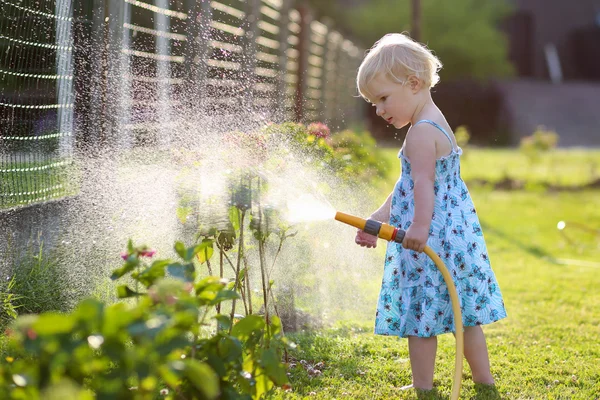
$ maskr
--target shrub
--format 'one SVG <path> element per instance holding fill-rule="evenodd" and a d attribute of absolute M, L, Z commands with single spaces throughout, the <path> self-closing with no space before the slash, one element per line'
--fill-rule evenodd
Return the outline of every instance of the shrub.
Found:
<path fill-rule="evenodd" d="M 288 380 L 281 358 L 281 349 L 294 346 L 282 336 L 280 319 L 273 317 L 268 323 L 260 316 L 252 315 L 236 320 L 218 313 L 209 317 L 217 304 L 240 297 L 233 289 L 233 284 L 218 277 L 196 279 L 193 259 L 207 248 L 209 241 L 188 249 L 176 242 L 175 249 L 181 260 L 155 260 L 150 264 L 145 260 L 152 255 L 146 247 L 135 247 L 130 243 L 122 267 L 113 272 L 112 278 L 117 280 L 127 276 L 146 290 L 137 292 L 125 284 L 118 287 L 119 297 L 136 299 L 129 305 L 123 302 L 108 306 L 95 299 L 83 300 L 71 314 L 46 313 L 18 317 L 8 332 L 8 355 L 0 366 L 0 398 L 46 398 L 59 392 L 63 398 L 75 399 L 92 398 L 94 393 L 98 398 L 143 399 L 164 398 L 239 399 L 259 398 L 275 385 L 286 387 Z"/>
<path fill-rule="evenodd" d="M 337 175 L 351 182 L 360 181 L 367 181 L 376 176 L 385 177 L 388 169 L 385 163 L 381 160 L 375 140 L 368 131 L 345 130 L 340 132 L 331 133 L 327 125 L 319 122 L 312 123 L 307 126 L 297 123 L 288 122 L 280 124 L 271 124 L 264 128 L 264 132 L 269 135 L 276 135 L 289 139 L 300 153 L 305 155 L 305 159 L 316 164 L 320 167 L 327 166 Z"/>
<path fill-rule="evenodd" d="M 69 306 L 67 287 L 64 277 L 65 272 L 62 267 L 54 252 L 44 255 L 44 245 L 42 241 L 36 250 L 31 243 L 27 249 L 26 254 L 15 264 L 0 291 L 3 304 L 3 312 L 0 316 L 0 323 L 4 326 L 18 314 L 35 314 L 50 311 L 67 311 Z"/>
<path fill-rule="evenodd" d="M 542 127 L 538 127 L 538 129 L 530 136 L 523 137 L 520 142 L 520 149 L 528 158 L 532 162 L 538 161 L 541 154 L 549 151 L 555 148 L 558 142 L 558 136 L 556 132 L 548 130 Z"/>

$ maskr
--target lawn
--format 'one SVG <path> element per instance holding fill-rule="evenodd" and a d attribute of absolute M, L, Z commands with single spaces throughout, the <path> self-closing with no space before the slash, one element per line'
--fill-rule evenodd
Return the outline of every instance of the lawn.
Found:
<path fill-rule="evenodd" d="M 462 398 L 479 399 L 600 399 L 600 242 L 600 236 L 573 228 L 575 222 L 600 230 L 599 192 L 594 190 L 549 192 L 537 191 L 496 191 L 485 188 L 472 188 L 471 192 L 480 215 L 494 270 L 503 293 L 509 317 L 495 324 L 485 326 L 493 372 L 497 382 L 496 390 L 474 387 L 468 367 L 465 362 Z M 407 340 L 372 335 L 373 321 L 341 321 L 333 328 L 316 332 L 289 334 L 299 346 L 291 353 L 293 364 L 289 371 L 293 387 L 291 392 L 276 391 L 271 399 L 297 399 L 307 397 L 325 399 L 341 398 L 356 399 L 416 399 L 414 392 L 399 389 L 411 382 Z M 544 181 L 554 179 L 564 185 L 584 184 L 596 178 L 593 164 L 600 165 L 600 153 L 587 151 L 560 151 L 547 155 L 537 164 L 529 165 L 520 154 L 503 150 L 474 150 L 467 153 L 462 165 L 464 180 L 476 178 L 493 180 L 506 174 L 521 179 Z M 451 335 L 440 336 L 435 379 L 436 391 L 427 398 L 449 398 L 454 364 L 454 341 Z M 557 229 L 558 221 L 567 221 L 567 228 L 562 232 Z M 398 175 L 396 170 L 387 185 L 389 189 Z M 395 150 L 388 150 L 387 157 L 394 157 Z M 373 280 L 379 281 L 382 276 L 373 276 Z M 375 308 L 376 294 L 371 297 Z"/>
<path fill-rule="evenodd" d="M 77 172 L 71 159 L 59 159 L 49 158 L 49 160 L 43 161 L 0 163 L 0 210 L 29 204 L 35 202 L 45 201 L 62 198 L 76 193 Z"/>

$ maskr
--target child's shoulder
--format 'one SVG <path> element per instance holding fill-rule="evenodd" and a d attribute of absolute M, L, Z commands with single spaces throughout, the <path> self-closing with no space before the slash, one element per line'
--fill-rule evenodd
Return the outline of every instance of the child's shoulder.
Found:
<path fill-rule="evenodd" d="M 429 152 L 433 155 L 435 152 L 435 158 L 439 158 L 448 154 L 456 147 L 456 142 L 451 129 L 445 120 L 441 121 L 437 121 L 432 119 L 422 119 L 414 124 L 409 130 L 406 136 L 403 148 L 405 148 L 408 154 L 413 153 Z"/>

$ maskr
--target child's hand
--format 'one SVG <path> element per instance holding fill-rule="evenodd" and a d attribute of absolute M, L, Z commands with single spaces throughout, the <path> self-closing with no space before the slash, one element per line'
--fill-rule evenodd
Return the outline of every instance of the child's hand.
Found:
<path fill-rule="evenodd" d="M 377 244 L 377 237 L 373 235 L 367 233 L 359 229 L 356 235 L 355 242 L 359 245 L 363 247 L 371 248 L 375 248 Z"/>
<path fill-rule="evenodd" d="M 416 251 L 420 253 L 425 249 L 429 235 L 429 227 L 423 225 L 421 226 L 416 225 L 412 224 L 406 232 L 405 236 L 403 240 L 402 244 L 404 248 Z"/>

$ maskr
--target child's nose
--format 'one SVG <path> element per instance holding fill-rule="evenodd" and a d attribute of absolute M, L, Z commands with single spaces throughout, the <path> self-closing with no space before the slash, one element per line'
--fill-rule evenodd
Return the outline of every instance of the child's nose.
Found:
<path fill-rule="evenodd" d="M 383 114 L 383 108 L 378 106 L 376 108 L 376 115 L 378 116 L 382 116 Z"/>

